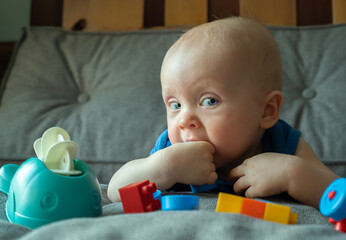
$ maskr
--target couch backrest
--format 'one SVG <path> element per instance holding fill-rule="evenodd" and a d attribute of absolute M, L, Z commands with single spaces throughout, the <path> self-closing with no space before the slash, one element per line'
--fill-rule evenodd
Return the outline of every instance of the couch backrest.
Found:
<path fill-rule="evenodd" d="M 53 126 L 60 126 L 69 132 L 73 140 L 81 146 L 77 158 L 85 161 L 94 168 L 101 182 L 107 182 L 114 171 L 127 161 L 148 155 L 157 137 L 166 127 L 165 110 L 161 96 L 160 77 L 160 68 L 165 52 L 181 34 L 184 30 L 143 30 L 131 32 L 89 33 L 66 31 L 54 28 L 35 27 L 27 29 L 18 45 L 7 73 L 1 93 L 0 118 L 0 154 L 1 164 L 11 161 L 24 160 L 34 155 L 32 144 L 47 129 Z M 303 132 L 303 136 L 312 146 L 322 160 L 336 166 L 335 169 L 346 176 L 345 161 L 346 151 L 343 133 L 345 129 L 346 52 L 342 50 L 345 44 L 346 34 L 346 25 L 305 28 L 283 27 L 269 27 L 279 44 L 282 52 L 284 75 L 284 94 L 285 100 L 282 111 L 282 118 Z"/>

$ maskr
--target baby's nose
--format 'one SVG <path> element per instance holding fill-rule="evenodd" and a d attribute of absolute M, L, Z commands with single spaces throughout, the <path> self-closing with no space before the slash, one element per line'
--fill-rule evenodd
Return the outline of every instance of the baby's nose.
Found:
<path fill-rule="evenodd" d="M 186 111 L 188 112 L 183 113 L 180 119 L 179 120 L 179 128 L 183 129 L 186 128 L 199 128 L 201 125 L 201 123 L 197 115 L 190 112 Z"/>

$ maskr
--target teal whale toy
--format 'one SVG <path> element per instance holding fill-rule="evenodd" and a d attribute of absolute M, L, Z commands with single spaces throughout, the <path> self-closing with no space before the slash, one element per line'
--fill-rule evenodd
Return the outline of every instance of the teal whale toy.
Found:
<path fill-rule="evenodd" d="M 61 160 L 54 164 L 50 157 L 44 160 L 37 158 L 30 158 L 20 165 L 10 164 L 4 165 L 0 170 L 0 190 L 8 195 L 6 206 L 6 213 L 7 217 L 10 222 L 20 224 L 30 228 L 36 228 L 55 221 L 71 218 L 82 217 L 96 217 L 102 215 L 102 204 L 100 187 L 97 179 L 95 175 L 85 162 L 77 159 L 69 159 L 66 154 L 66 151 L 61 151 L 62 155 L 57 154 L 53 154 L 57 159 L 57 155 L 62 156 Z M 50 145 L 66 141 L 64 139 Z M 64 166 L 68 166 L 68 170 L 64 169 Z M 48 149 L 47 153 L 52 151 Z"/>

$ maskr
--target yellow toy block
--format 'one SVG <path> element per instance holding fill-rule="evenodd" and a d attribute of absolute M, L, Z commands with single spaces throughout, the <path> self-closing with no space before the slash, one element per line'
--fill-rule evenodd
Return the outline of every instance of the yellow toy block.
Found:
<path fill-rule="evenodd" d="M 265 201 L 250 199 L 230 194 L 220 192 L 216 208 L 216 212 L 223 212 L 243 214 L 250 216 L 259 218 L 265 220 L 283 224 L 297 224 L 298 214 L 292 212 L 290 207 Z"/>
<path fill-rule="evenodd" d="M 220 192 L 219 195 L 217 204 L 216 208 L 216 212 L 224 212 L 235 213 L 239 213 L 241 212 L 243 199 L 242 197 L 230 194 L 228 194 Z"/>
<path fill-rule="evenodd" d="M 293 212 L 291 212 L 289 220 L 289 224 L 296 224 L 298 219 L 298 214 Z"/>
<path fill-rule="evenodd" d="M 267 202 L 263 220 L 271 221 L 284 224 L 288 224 L 289 222 L 290 216 L 291 214 L 290 207 L 285 206 L 276 204 L 268 203 Z"/>

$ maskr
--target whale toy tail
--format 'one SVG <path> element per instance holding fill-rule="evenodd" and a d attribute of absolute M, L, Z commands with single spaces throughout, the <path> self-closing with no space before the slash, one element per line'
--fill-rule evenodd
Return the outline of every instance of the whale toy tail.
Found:
<path fill-rule="evenodd" d="M 0 191 L 8 195 L 11 183 L 12 180 L 19 167 L 18 165 L 14 164 L 8 164 L 1 167 L 0 172 Z"/>

